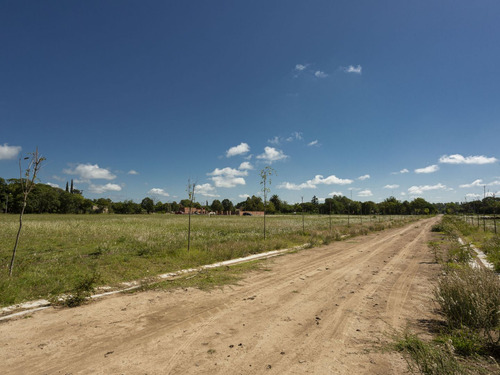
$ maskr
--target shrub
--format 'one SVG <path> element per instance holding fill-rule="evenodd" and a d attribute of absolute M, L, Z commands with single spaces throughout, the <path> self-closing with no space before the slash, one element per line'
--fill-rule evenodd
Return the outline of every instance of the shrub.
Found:
<path fill-rule="evenodd" d="M 500 280 L 495 274 L 488 270 L 482 269 L 473 269 L 469 267 L 465 267 L 453 271 L 445 277 L 441 278 L 438 282 L 435 292 L 435 296 L 447 320 L 448 326 L 452 329 L 459 329 L 466 327 L 481 332 L 488 340 L 489 344 L 498 344 L 499 340 L 500 326 Z"/>

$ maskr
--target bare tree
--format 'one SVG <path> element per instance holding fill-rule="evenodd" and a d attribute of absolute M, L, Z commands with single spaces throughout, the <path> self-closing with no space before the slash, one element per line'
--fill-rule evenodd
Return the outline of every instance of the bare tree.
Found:
<path fill-rule="evenodd" d="M 28 165 L 24 172 L 24 177 L 23 175 L 22 160 L 23 159 L 19 159 L 20 181 L 21 186 L 23 194 L 23 202 L 20 214 L 19 221 L 19 226 L 13 251 L 12 257 L 9 268 L 9 276 L 12 276 L 15 258 L 16 253 L 22 227 L 23 216 L 27 203 L 27 199 L 29 194 L 32 190 L 36 183 L 37 175 L 40 169 L 45 158 L 40 156 L 37 147 L 35 152 L 27 154 L 30 156 L 25 157 L 23 160 L 29 160 Z"/>
<path fill-rule="evenodd" d="M 188 252 L 190 249 L 190 244 L 191 224 L 191 211 L 193 206 L 193 202 L 195 198 L 195 192 L 196 182 L 192 183 L 190 179 L 188 181 L 187 191 L 188 193 L 188 198 L 190 201 L 190 205 L 188 213 Z"/>
<path fill-rule="evenodd" d="M 261 182 L 260 183 L 262 186 L 262 190 L 264 198 L 264 239 L 266 239 L 266 215 L 267 199 L 267 195 L 270 191 L 270 189 L 267 185 L 271 185 L 271 180 L 270 176 L 273 174 L 276 175 L 276 171 L 272 168 L 270 166 L 266 166 L 265 168 L 260 171 Z"/>

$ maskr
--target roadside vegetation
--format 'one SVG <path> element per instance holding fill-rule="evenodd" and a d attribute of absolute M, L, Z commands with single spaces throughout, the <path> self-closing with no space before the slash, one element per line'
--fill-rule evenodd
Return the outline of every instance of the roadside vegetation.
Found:
<path fill-rule="evenodd" d="M 8 277 L 8 266 L 17 228 L 17 217 L 13 215 L 0 215 L 0 266 L 0 305 L 5 306 L 41 298 L 50 299 L 68 293 L 85 298 L 93 288 L 100 286 L 117 286 L 120 282 L 142 279 L 160 274 L 236 258 L 271 250 L 288 248 L 299 245 L 315 246 L 329 242 L 405 224 L 419 218 L 415 216 L 359 216 L 355 218 L 344 215 L 306 215 L 305 220 L 301 215 L 271 216 L 267 218 L 267 237 L 262 236 L 262 217 L 216 216 L 192 215 L 191 250 L 187 250 L 188 215 L 32 215 L 25 215 L 23 232 L 16 260 L 16 268 L 12 277 Z"/>
<path fill-rule="evenodd" d="M 429 374 L 481 374 L 500 373 L 500 280 L 499 275 L 485 268 L 472 267 L 470 262 L 474 256 L 468 244 L 463 245 L 458 242 L 459 237 L 468 240 L 472 238 L 482 244 L 488 244 L 495 238 L 489 233 L 481 232 L 475 227 L 468 224 L 459 217 L 446 215 L 439 225 L 433 226 L 433 232 L 440 232 L 440 240 L 430 243 L 430 247 L 434 254 L 435 260 L 443 265 L 443 273 L 434 287 L 434 296 L 437 309 L 443 318 L 443 324 L 437 323 L 434 328 L 437 332 L 431 341 L 425 341 L 410 332 L 405 332 L 396 342 L 396 349 L 404 354 L 411 370 L 416 373 Z"/>

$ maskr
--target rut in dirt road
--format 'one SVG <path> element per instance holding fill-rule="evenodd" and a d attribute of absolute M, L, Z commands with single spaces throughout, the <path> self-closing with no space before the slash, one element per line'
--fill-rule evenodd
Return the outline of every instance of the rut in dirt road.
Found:
<path fill-rule="evenodd" d="M 210 292 L 195 290 L 168 292 L 155 291 L 114 297 L 72 310 L 47 310 L 34 314 L 32 318 L 7 322 L 0 325 L 0 346 L 5 368 L 9 374 L 227 374 L 260 374 L 265 372 L 281 374 L 400 374 L 406 372 L 406 364 L 398 354 L 381 350 L 390 339 L 392 333 L 419 319 L 432 318 L 429 307 L 431 295 L 429 284 L 439 270 L 426 246 L 431 237 L 430 228 L 439 218 L 430 218 L 398 228 L 287 255 L 266 261 L 266 269 L 252 273 L 238 285 Z"/>

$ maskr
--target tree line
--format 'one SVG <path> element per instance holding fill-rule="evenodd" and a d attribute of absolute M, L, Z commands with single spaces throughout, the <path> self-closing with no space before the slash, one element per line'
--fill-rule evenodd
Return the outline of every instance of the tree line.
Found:
<path fill-rule="evenodd" d="M 203 208 L 209 211 L 220 213 L 234 212 L 238 210 L 249 211 L 264 211 L 264 202 L 262 198 L 254 195 L 234 205 L 230 199 L 214 199 L 210 205 L 207 200 L 205 204 L 184 199 L 177 202 L 162 202 L 152 197 L 146 197 L 139 203 L 129 200 L 114 202 L 110 199 L 102 198 L 92 200 L 84 197 L 81 190 L 75 189 L 71 180 L 71 189 L 66 184 L 66 190 L 40 183 L 36 184 L 28 197 L 25 210 L 26 213 L 72 213 L 76 214 L 109 212 L 118 214 L 165 213 L 177 212 L 183 207 Z M 477 201 L 460 204 L 456 203 L 434 204 L 428 202 L 422 198 L 416 198 L 410 202 L 406 200 L 401 202 L 392 196 L 379 203 L 371 201 L 359 202 L 344 196 L 333 196 L 320 203 L 316 195 L 309 201 L 298 203 L 288 203 L 275 194 L 268 199 L 265 211 L 269 214 L 285 214 L 300 213 L 315 214 L 392 215 L 424 214 L 472 212 L 481 213 L 494 213 L 495 209 L 500 213 L 499 202 L 499 198 L 486 198 L 482 201 Z M 19 213 L 23 205 L 22 186 L 19 179 L 12 179 L 6 180 L 0 177 L 0 212 Z"/>

